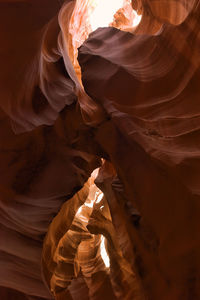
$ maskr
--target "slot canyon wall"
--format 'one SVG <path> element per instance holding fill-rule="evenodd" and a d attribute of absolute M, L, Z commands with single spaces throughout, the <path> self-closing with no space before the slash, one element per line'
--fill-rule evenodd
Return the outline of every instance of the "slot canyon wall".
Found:
<path fill-rule="evenodd" d="M 97 29 L 93 33 L 87 20 L 88 7 L 93 1 L 13 0 L 0 0 L 0 170 L 0 300 L 43 300 L 48 299 L 99 300 L 103 299 L 138 300 L 200 300 L 200 294 L 200 177 L 200 114 L 199 97 L 200 61 L 199 48 L 200 0 L 132 0 L 132 8 L 143 17 L 137 27 L 131 27 L 133 15 L 130 6 L 124 11 L 118 11 L 118 17 L 122 16 L 123 22 L 114 20 L 110 27 Z M 107 253 L 108 265 L 103 260 L 102 249 Z"/>

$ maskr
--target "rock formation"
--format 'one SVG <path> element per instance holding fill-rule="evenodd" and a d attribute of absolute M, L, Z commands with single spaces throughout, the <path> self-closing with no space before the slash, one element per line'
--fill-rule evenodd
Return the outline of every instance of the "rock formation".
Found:
<path fill-rule="evenodd" d="M 124 9 L 119 24 L 114 19 L 114 27 L 100 28 L 91 34 L 90 24 L 86 21 L 92 1 L 0 0 L 0 39 L 1 43 L 0 60 L 1 71 L 0 78 L 0 164 L 1 168 L 0 197 L 0 300 L 34 300 L 51 299 L 98 300 L 102 299 L 139 300 L 200 300 L 200 240 L 199 236 L 200 220 L 199 213 L 200 207 L 199 171 L 200 167 L 199 84 L 199 32 L 200 0 L 132 0 L 132 7 L 143 18 L 137 27 L 131 27 L 131 10 L 127 20 Z M 102 248 L 109 258 L 109 266 L 105 266 Z M 100 168 L 94 179 L 92 173 L 96 168 Z M 124 27 L 118 26 L 124 19 Z M 77 36 L 82 39 L 79 45 Z"/>

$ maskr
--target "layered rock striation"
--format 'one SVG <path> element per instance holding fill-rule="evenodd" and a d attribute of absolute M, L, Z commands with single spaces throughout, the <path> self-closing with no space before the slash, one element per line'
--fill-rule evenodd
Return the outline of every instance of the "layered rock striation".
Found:
<path fill-rule="evenodd" d="M 101 28 L 92 33 L 80 49 L 77 62 L 70 22 L 75 8 L 76 1 L 2 1 L 0 3 L 0 63 L 1 67 L 0 82 L 0 164 L 1 168 L 0 195 L 0 298 L 5 299 L 93 299 L 107 299 L 200 300 L 200 278 L 199 199 L 200 195 L 199 184 L 199 92 L 199 30 L 200 8 L 199 0 L 186 1 L 138 0 L 132 1 L 132 6 L 142 17 L 140 24 L 135 28 L 129 28 L 127 32 L 114 28 Z M 105 195 L 100 206 L 97 202 L 92 208 L 86 209 L 87 225 L 75 216 L 79 208 L 87 203 L 89 190 L 95 183 L 86 183 L 96 167 L 101 167 L 95 182 Z M 111 266 L 106 270 L 100 255 L 100 235 L 104 238 Z M 92 257 L 94 268 L 89 261 Z M 79 70 L 75 70 L 74 60 Z"/>

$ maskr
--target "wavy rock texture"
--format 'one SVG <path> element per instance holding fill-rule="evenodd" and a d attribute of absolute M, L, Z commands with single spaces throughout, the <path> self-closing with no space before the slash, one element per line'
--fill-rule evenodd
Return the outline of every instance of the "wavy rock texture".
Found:
<path fill-rule="evenodd" d="M 113 28 L 101 28 L 94 32 L 79 50 L 79 62 L 81 66 L 82 84 L 74 68 L 74 51 L 70 21 L 75 7 L 76 1 L 1 0 L 0 5 L 0 92 L 1 96 L 0 105 L 0 238 L 0 297 L 4 300 L 18 299 L 22 300 L 63 299 L 109 299 L 200 300 L 200 276 L 199 199 L 200 195 L 199 182 L 199 118 L 199 30 L 200 8 L 199 0 L 182 1 L 148 0 L 132 0 L 133 8 L 143 16 L 139 26 L 126 32 Z M 86 183 L 93 169 L 102 166 L 95 183 L 105 194 L 101 204 L 95 203 L 93 210 L 86 205 L 92 183 Z M 110 268 L 106 269 L 100 255 L 100 235 L 105 237 L 106 248 L 110 258 Z M 75 217 L 80 205 L 85 206 L 84 211 L 87 217 L 87 224 Z"/>
<path fill-rule="evenodd" d="M 138 267 L 151 299 L 172 299 L 199 299 L 199 253 L 200 247 L 198 229 L 200 224 L 198 215 L 199 205 L 199 120 L 198 97 L 199 63 L 199 55 L 197 50 L 199 46 L 199 21 L 200 9 L 198 0 L 193 7 L 193 12 L 188 11 L 187 19 L 177 6 L 177 17 L 185 22 L 176 26 L 168 24 L 162 25 L 162 29 L 155 35 L 146 35 L 125 33 L 115 29 L 100 29 L 90 35 L 89 40 L 80 48 L 79 59 L 82 69 L 83 83 L 88 94 L 104 107 L 111 120 L 99 128 L 96 138 L 110 158 L 115 167 L 124 189 L 124 193 L 131 206 L 137 208 L 142 218 L 141 228 L 137 229 L 133 228 L 133 235 L 132 242 L 137 251 L 145 251 L 149 246 L 148 253 L 141 255 Z M 149 7 L 157 18 L 162 5 L 167 5 L 164 1 L 160 1 L 160 5 L 156 6 L 157 2 L 149 1 Z M 174 20 L 175 16 L 169 13 L 168 20 L 172 24 L 180 23 Z M 135 242 L 133 236 L 137 234 L 142 241 Z M 161 13 L 159 20 L 163 23 L 163 17 Z M 114 52 L 109 51 L 113 46 Z M 188 3 L 185 8 L 191 7 Z M 150 244 L 151 239 L 154 245 Z"/>
<path fill-rule="evenodd" d="M 92 185 L 91 178 L 78 193 L 71 199 L 64 204 L 60 212 L 52 222 L 45 240 L 43 250 L 43 268 L 46 280 L 56 299 L 64 299 L 71 298 L 69 287 L 72 281 L 77 279 L 77 277 L 82 278 L 88 288 L 87 298 L 91 299 L 110 298 L 115 299 L 108 274 L 100 254 L 100 235 L 91 235 L 87 228 L 88 220 L 92 212 L 92 207 L 87 206 L 94 198 L 98 188 L 93 184 Z M 98 282 L 100 277 L 102 281 Z"/>
<path fill-rule="evenodd" d="M 0 59 L 1 69 L 0 82 L 1 86 L 0 117 L 1 126 L 0 133 L 1 198 L 0 207 L 0 235 L 1 239 L 0 248 L 0 286 L 10 288 L 21 292 L 29 299 L 51 299 L 52 296 L 43 282 L 41 272 L 41 256 L 44 236 L 52 219 L 58 212 L 62 204 L 81 188 L 92 172 L 100 163 L 100 159 L 96 155 L 90 154 L 90 134 L 87 127 L 83 122 L 80 110 L 76 101 L 82 97 L 87 100 L 87 96 L 79 85 L 68 74 L 75 73 L 67 53 L 64 58 L 61 52 L 64 51 L 62 28 L 61 20 L 67 21 L 58 14 L 62 5 L 57 1 L 45 1 L 41 2 L 35 1 L 0 1 L 0 25 L 1 52 Z M 18 298 L 16 291 L 1 289 L 0 298 L 5 299 Z M 67 13 L 71 15 L 74 3 L 66 1 Z M 13 130 L 17 132 L 32 131 L 16 135 Z M 65 64 L 70 66 L 66 69 Z"/>
<path fill-rule="evenodd" d="M 63 119 L 59 118 L 53 127 L 42 127 L 30 133 L 16 136 L 11 132 L 10 125 L 6 118 L 1 117 L 1 141 L 5 141 L 1 147 L 1 223 L 1 268 L 0 285 L 10 287 L 21 291 L 29 295 L 34 295 L 48 298 L 48 294 L 42 282 L 41 277 L 40 263 L 43 239 L 50 223 L 59 210 L 61 205 L 75 193 L 84 183 L 90 175 L 93 169 L 99 165 L 99 159 L 85 151 L 75 150 L 69 145 L 75 142 L 78 146 L 79 140 L 76 130 L 73 130 L 71 126 L 76 119 L 72 112 L 75 108 L 71 108 L 69 120 L 70 127 L 65 128 L 66 112 L 63 111 L 62 115 Z"/>
<path fill-rule="evenodd" d="M 98 203 L 98 198 L 96 195 L 100 192 L 90 178 L 82 189 L 71 199 L 66 202 L 59 213 L 50 225 L 46 238 L 44 242 L 42 259 L 43 263 L 43 271 L 49 287 L 57 299 L 64 299 L 71 298 L 73 294 L 73 285 L 70 290 L 70 285 L 78 279 L 82 279 L 88 288 L 87 299 L 143 299 L 143 293 L 136 277 L 129 263 L 129 259 L 124 258 L 119 245 L 115 229 L 113 225 L 108 206 L 105 198 Z M 106 247 L 109 255 L 110 263 L 110 267 L 105 267 L 101 253 L 103 235 L 106 240 Z M 92 200 L 94 203 L 94 207 L 90 206 Z M 80 292 L 78 298 L 80 297 Z"/>

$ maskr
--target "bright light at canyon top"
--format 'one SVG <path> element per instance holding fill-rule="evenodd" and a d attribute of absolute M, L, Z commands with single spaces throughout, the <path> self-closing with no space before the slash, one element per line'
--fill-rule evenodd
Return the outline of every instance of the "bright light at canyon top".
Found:
<path fill-rule="evenodd" d="M 115 14 L 118 10 L 124 6 L 125 2 L 130 2 L 126 0 L 93 0 L 92 2 L 92 6 L 94 7 L 93 11 L 90 16 L 90 23 L 93 31 L 100 27 L 107 27 L 113 22 L 113 18 Z M 134 27 L 138 25 L 141 19 L 141 16 L 138 16 L 135 11 L 134 13 L 135 17 L 134 18 L 132 26 Z"/>
<path fill-rule="evenodd" d="M 106 27 L 112 22 L 114 14 L 116 13 L 116 11 L 120 9 L 123 5 L 123 0 L 94 0 L 94 10 L 90 17 L 90 23 L 93 31 L 97 29 L 99 27 Z"/>
<path fill-rule="evenodd" d="M 71 56 L 70 57 L 76 71 L 78 78 L 81 78 L 80 73 L 81 73 L 77 58 L 78 54 L 78 49 L 84 42 L 88 38 L 89 34 L 95 30 L 100 27 L 107 27 L 111 26 L 122 30 L 133 32 L 138 24 L 140 23 L 141 18 L 132 7 L 131 0 L 76 0 L 75 8 L 71 17 L 69 28 L 69 32 L 72 38 L 72 47 L 73 51 L 70 51 Z"/>

